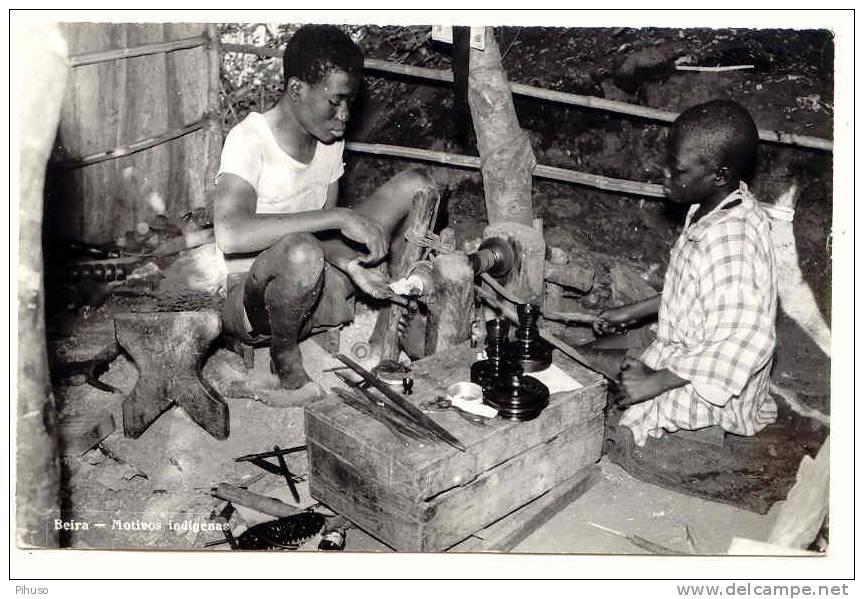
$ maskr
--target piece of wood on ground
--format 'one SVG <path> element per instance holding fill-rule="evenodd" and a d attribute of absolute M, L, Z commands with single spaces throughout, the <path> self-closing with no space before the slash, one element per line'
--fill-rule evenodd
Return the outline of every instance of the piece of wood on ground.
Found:
<path fill-rule="evenodd" d="M 593 487 L 601 478 L 599 465 L 591 465 L 571 477 L 536 499 L 489 526 L 477 532 L 470 538 L 454 546 L 451 550 L 457 552 L 510 551 L 545 524 L 553 517 Z"/>
<path fill-rule="evenodd" d="M 581 265 L 576 263 L 558 264 L 546 261 L 545 266 L 545 278 L 547 282 L 561 286 L 576 289 L 583 292 L 587 292 L 593 287 L 594 277 L 594 271 Z"/>
<path fill-rule="evenodd" d="M 612 297 L 613 304 L 617 306 L 636 302 L 656 296 L 659 293 L 652 287 L 637 273 L 629 266 L 622 264 L 617 264 L 610 269 Z"/>
<path fill-rule="evenodd" d="M 785 501 L 780 507 L 776 522 L 767 541 L 772 544 L 799 549 L 806 549 L 815 539 L 828 512 L 829 486 L 829 437 L 825 440 L 814 461 L 808 454 L 804 456 L 799 467 L 796 483 L 789 492 Z"/>
<path fill-rule="evenodd" d="M 105 410 L 98 413 L 69 416 L 60 420 L 58 428 L 58 443 L 61 455 L 80 455 L 88 451 L 113 432 L 117 428 L 113 413 L 109 410 Z"/>
<path fill-rule="evenodd" d="M 220 483 L 212 493 L 217 497 L 241 506 L 248 507 L 258 512 L 276 517 L 287 517 L 298 513 L 302 511 L 301 509 L 287 504 L 280 500 L 275 498 L 266 496 L 232 485 L 225 483 Z"/>
<path fill-rule="evenodd" d="M 737 537 L 731 541 L 727 554 L 732 555 L 755 556 L 821 556 L 822 554 L 775 544 Z"/>

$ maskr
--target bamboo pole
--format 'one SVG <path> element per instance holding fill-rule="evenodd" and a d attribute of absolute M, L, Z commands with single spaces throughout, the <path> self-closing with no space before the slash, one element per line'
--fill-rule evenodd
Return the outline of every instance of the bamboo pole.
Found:
<path fill-rule="evenodd" d="M 631 181 L 538 164 L 534 171 L 534 176 L 554 180 L 574 183 L 609 191 L 656 198 L 665 197 L 662 185 Z M 471 169 L 479 170 L 481 165 L 479 157 L 384 144 L 373 144 L 361 142 L 348 142 L 345 147 L 351 151 L 367 154 L 406 158 Z"/>
<path fill-rule="evenodd" d="M 747 65 L 712 66 L 700 66 L 676 65 L 676 70 L 681 71 L 704 72 L 710 72 L 714 73 L 721 72 L 725 72 L 754 69 L 756 65 L 749 64 Z"/>
<path fill-rule="evenodd" d="M 90 52 L 69 56 L 69 63 L 71 67 L 76 67 L 106 62 L 114 60 L 131 58 L 159 53 L 165 53 L 177 50 L 193 48 L 204 45 L 209 41 L 206 35 L 200 35 L 176 40 L 146 44 L 129 48 L 121 48 L 103 51 Z"/>
<path fill-rule="evenodd" d="M 515 94 L 559 103 L 595 109 L 668 123 L 674 121 L 680 113 L 595 97 L 544 89 L 528 85 L 510 82 L 511 91 Z M 429 80 L 452 83 L 454 79 L 451 71 L 399 64 L 377 59 L 365 59 L 364 64 L 366 69 Z M 833 152 L 833 141 L 822 138 L 767 129 L 759 129 L 759 135 L 761 140 L 766 142 Z M 279 49 L 235 44 L 223 44 L 222 49 L 230 52 L 247 53 L 270 58 L 281 58 L 282 53 Z"/>
<path fill-rule="evenodd" d="M 171 130 L 159 135 L 134 142 L 125 146 L 79 158 L 49 163 L 49 168 L 64 170 L 74 169 L 130 155 L 159 145 L 186 135 L 202 128 L 212 119 L 207 115 L 195 123 Z"/>
<path fill-rule="evenodd" d="M 221 48 L 218 30 L 216 24 L 207 24 L 206 33 L 208 40 L 208 47 L 206 51 L 209 85 L 206 111 L 211 115 L 221 115 L 220 86 L 221 58 Z M 221 119 L 211 118 L 205 130 L 207 158 L 207 171 L 204 191 L 208 197 L 215 186 L 215 181 L 220 165 L 222 142 Z"/>

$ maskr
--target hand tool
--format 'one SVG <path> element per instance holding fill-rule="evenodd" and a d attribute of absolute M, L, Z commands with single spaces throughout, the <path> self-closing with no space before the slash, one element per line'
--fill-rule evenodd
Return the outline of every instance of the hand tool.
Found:
<path fill-rule="evenodd" d="M 336 354 L 337 359 L 349 366 L 353 371 L 361 376 L 365 382 L 374 387 L 417 424 L 430 431 L 437 437 L 459 450 L 465 452 L 464 444 L 407 400 L 358 364 L 342 354 Z"/>
<path fill-rule="evenodd" d="M 350 397 L 345 397 L 341 389 L 338 395 L 351 406 L 351 401 L 357 402 L 359 400 L 359 406 L 352 406 L 359 410 L 363 411 L 377 420 L 385 420 L 384 424 L 391 424 L 408 436 L 416 440 L 426 440 L 438 443 L 440 439 L 408 417 L 405 413 L 375 397 L 369 392 L 364 383 L 352 381 L 346 376 L 340 373 L 334 373 L 351 390 Z"/>
<path fill-rule="evenodd" d="M 307 450 L 307 446 L 305 444 L 287 448 L 282 448 L 278 451 L 271 451 L 254 454 L 249 454 L 235 458 L 234 462 L 254 461 L 258 459 L 270 458 L 281 454 L 284 455 Z"/>
<path fill-rule="evenodd" d="M 430 439 L 420 431 L 410 428 L 407 424 L 396 420 L 393 420 L 375 406 L 371 405 L 358 395 L 342 389 L 335 388 L 330 389 L 348 405 L 369 416 L 380 422 L 387 427 L 400 444 L 407 447 L 408 443 L 403 437 L 403 435 L 417 441 L 428 440 Z M 436 442 L 438 439 L 431 439 Z"/>
<path fill-rule="evenodd" d="M 245 550 L 298 549 L 302 542 L 318 533 L 325 523 L 325 517 L 321 514 L 311 511 L 305 511 L 294 515 L 263 523 L 252 526 L 237 538 L 237 549 Z"/>
<path fill-rule="evenodd" d="M 295 502 L 300 503 L 300 497 L 296 486 L 293 480 L 293 476 L 289 470 L 278 445 L 274 445 L 274 450 L 279 466 L 280 472 L 285 479 Z"/>
<path fill-rule="evenodd" d="M 653 542 L 638 535 L 618 531 L 592 522 L 586 522 L 586 524 L 603 531 L 625 539 L 629 541 L 636 546 L 655 554 L 668 555 L 692 555 L 690 553 L 671 549 Z"/>
<path fill-rule="evenodd" d="M 484 428 L 489 426 L 488 422 L 490 419 L 477 415 L 467 413 L 453 404 L 451 400 L 443 396 L 437 396 L 436 398 L 420 404 L 420 409 L 427 411 L 452 411 L 456 413 L 465 420 L 471 424 L 478 427 Z"/>
<path fill-rule="evenodd" d="M 238 505 L 248 507 L 265 514 L 277 517 L 284 517 L 300 513 L 302 510 L 287 504 L 277 499 L 261 495 L 236 486 L 225 483 L 219 483 L 217 487 L 210 492 L 215 496 Z"/>

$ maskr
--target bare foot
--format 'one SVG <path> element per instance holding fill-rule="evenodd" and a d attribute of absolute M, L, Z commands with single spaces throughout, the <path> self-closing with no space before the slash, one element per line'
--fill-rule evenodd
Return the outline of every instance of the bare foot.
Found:
<path fill-rule="evenodd" d="M 280 386 L 284 389 L 292 390 L 299 389 L 311 381 L 302 364 L 302 357 L 298 346 L 276 353 L 272 351 L 271 372 L 279 376 Z"/>

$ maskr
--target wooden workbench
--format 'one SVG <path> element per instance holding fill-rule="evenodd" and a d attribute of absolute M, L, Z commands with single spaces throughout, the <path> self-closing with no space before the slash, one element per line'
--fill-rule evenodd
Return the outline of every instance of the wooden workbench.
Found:
<path fill-rule="evenodd" d="M 435 412 L 430 415 L 467 446 L 465 453 L 445 444 L 410 442 L 406 448 L 383 425 L 345 404 L 333 395 L 306 408 L 306 431 L 309 460 L 310 487 L 312 495 L 388 545 L 398 550 L 435 551 L 447 549 L 560 485 L 574 479 L 600 458 L 606 396 L 605 380 L 556 351 L 554 363 L 583 385 L 580 389 L 552 394 L 549 405 L 535 421 L 517 422 L 495 419 L 488 428 L 477 428 L 453 412 Z M 414 394 L 405 397 L 418 404 L 439 394 L 451 383 L 469 379 L 469 367 L 477 356 L 467 344 L 413 363 Z"/>

